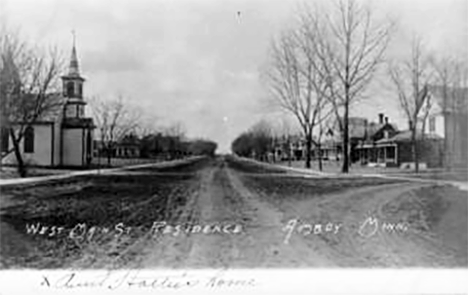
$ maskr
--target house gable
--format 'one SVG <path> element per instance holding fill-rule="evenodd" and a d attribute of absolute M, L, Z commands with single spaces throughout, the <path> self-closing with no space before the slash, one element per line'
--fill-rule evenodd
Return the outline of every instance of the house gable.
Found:
<path fill-rule="evenodd" d="M 375 131 L 376 132 L 370 135 L 370 139 L 374 142 L 384 138 L 390 138 L 394 136 L 397 132 L 396 128 L 391 124 L 387 124 L 389 123 L 385 124 Z"/>

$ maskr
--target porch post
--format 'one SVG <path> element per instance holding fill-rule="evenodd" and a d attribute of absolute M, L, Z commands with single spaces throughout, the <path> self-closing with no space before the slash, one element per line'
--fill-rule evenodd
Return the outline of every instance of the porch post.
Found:
<path fill-rule="evenodd" d="M 388 147 L 385 146 L 383 147 L 384 151 L 384 163 L 388 162 L 387 161 L 387 155 L 386 148 Z"/>
<path fill-rule="evenodd" d="M 398 164 L 398 146 L 395 142 L 394 146 L 395 150 L 395 158 L 394 160 L 395 164 L 399 165 Z"/>

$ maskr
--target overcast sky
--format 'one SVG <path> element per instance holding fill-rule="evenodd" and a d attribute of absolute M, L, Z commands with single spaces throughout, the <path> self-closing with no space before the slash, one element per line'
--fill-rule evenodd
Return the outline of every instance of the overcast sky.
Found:
<path fill-rule="evenodd" d="M 154 115 L 161 124 L 179 121 L 185 124 L 189 137 L 208 137 L 218 142 L 222 151 L 228 150 L 232 139 L 262 117 L 278 118 L 264 103 L 266 92 L 259 78 L 259 69 L 265 61 L 270 39 L 289 23 L 300 1 L 242 0 L 194 0 L 190 1 L 164 0 L 141 1 L 105 0 L 0 0 L 0 19 L 9 26 L 20 27 L 22 36 L 31 41 L 46 45 L 56 45 L 68 54 L 72 43 L 71 30 L 77 30 L 77 46 L 82 74 L 87 78 L 84 91 L 88 97 L 97 95 L 106 98 L 122 94 L 135 104 L 144 108 L 148 115 Z M 468 36 L 468 0 L 389 0 L 383 1 L 374 1 L 373 5 L 384 14 L 389 14 L 399 19 L 400 29 L 389 51 L 389 56 L 403 53 L 413 31 L 421 33 L 430 49 L 441 54 L 467 52 Z M 361 115 L 374 120 L 378 112 L 385 112 L 392 121 L 398 122 L 404 128 L 403 119 L 391 93 L 380 91 L 381 87 L 375 85 L 370 100 L 354 107 L 352 115 Z"/>

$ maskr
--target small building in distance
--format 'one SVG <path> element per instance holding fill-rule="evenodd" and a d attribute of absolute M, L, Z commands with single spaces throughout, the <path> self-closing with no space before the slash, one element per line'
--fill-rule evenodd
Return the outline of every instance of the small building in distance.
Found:
<path fill-rule="evenodd" d="M 141 145 L 140 140 L 135 134 L 131 133 L 132 134 L 125 135 L 120 141 L 116 143 L 114 148 L 115 150 L 115 157 L 132 158 L 139 158 L 140 156 L 140 151 Z"/>

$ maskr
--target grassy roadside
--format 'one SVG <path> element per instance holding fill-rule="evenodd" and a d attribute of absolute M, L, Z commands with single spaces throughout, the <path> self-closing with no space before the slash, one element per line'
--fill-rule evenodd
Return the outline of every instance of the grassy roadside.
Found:
<path fill-rule="evenodd" d="M 435 185 L 420 188 L 401 195 L 383 206 L 382 213 L 389 218 L 394 219 L 402 220 L 406 222 L 418 233 L 419 237 L 430 239 L 431 244 L 438 249 L 452 254 L 459 265 L 468 266 L 468 199 L 466 193 L 450 185 Z"/>
<path fill-rule="evenodd" d="M 252 173 L 241 173 L 240 176 L 246 187 L 254 191 L 264 200 L 283 210 L 285 215 L 319 221 L 348 219 L 357 222 L 353 229 L 358 230 L 359 222 L 365 220 L 363 212 L 375 212 L 381 221 L 391 224 L 406 223 L 411 231 L 402 235 L 387 233 L 380 235 L 378 239 L 361 243 L 354 235 L 346 239 L 324 236 L 324 240 L 343 256 L 343 261 L 349 261 L 349 265 L 356 265 L 357 257 L 361 257 L 364 265 L 383 265 L 397 263 L 414 266 L 425 265 L 451 267 L 466 267 L 468 263 L 468 194 L 453 185 L 409 182 L 391 178 L 361 177 L 306 178 L 275 174 L 264 175 Z M 391 194 L 384 185 L 393 183 Z M 347 245 L 357 247 L 352 251 L 347 249 Z M 372 190 L 369 195 L 364 192 L 368 189 Z M 254 168 L 245 168 L 244 171 L 250 171 Z M 363 193 L 357 193 L 362 189 Z"/>
<path fill-rule="evenodd" d="M 130 158 L 112 158 L 110 166 L 107 163 L 107 159 L 103 158 L 99 159 L 94 157 L 92 165 L 86 168 L 87 170 L 92 169 L 98 169 L 113 168 L 136 165 L 155 163 L 163 162 L 163 159 Z M 38 167 L 29 167 L 27 171 L 28 171 L 28 177 L 46 176 L 66 173 L 74 171 L 81 170 L 81 169 L 58 168 Z M 0 179 L 8 179 L 19 178 L 16 167 L 12 166 L 2 166 L 0 170 Z"/>
<path fill-rule="evenodd" d="M 71 172 L 75 170 L 64 169 L 60 169 L 38 168 L 29 168 L 28 171 L 28 177 L 34 177 L 47 176 L 61 174 Z M 12 167 L 3 167 L 0 171 L 0 179 L 13 179 L 20 178 L 19 174 L 17 173 L 16 168 Z"/>
<path fill-rule="evenodd" d="M 438 180 L 455 181 L 468 182 L 468 169 L 461 169 L 450 171 L 445 170 L 441 168 L 432 168 L 424 170 L 420 170 L 417 174 L 412 170 L 405 170 L 394 167 L 382 168 L 384 167 L 370 167 L 362 166 L 359 164 L 355 164 L 350 167 L 350 174 L 383 174 L 395 176 L 413 177 L 417 178 Z M 341 173 L 342 163 L 338 161 L 323 161 L 323 172 L 330 173 Z M 298 168 L 304 168 L 304 161 L 292 161 L 290 167 L 288 161 L 280 161 L 282 162 L 270 163 L 280 166 Z M 319 171 L 318 161 L 313 161 L 311 169 Z"/>
<path fill-rule="evenodd" d="M 250 161 L 228 160 L 228 165 L 237 171 L 242 172 L 241 176 L 243 181 L 248 187 L 265 196 L 271 199 L 280 199 L 287 196 L 289 200 L 297 198 L 302 199 L 310 197 L 320 196 L 344 191 L 361 187 L 384 184 L 403 182 L 402 180 L 386 179 L 376 177 L 356 178 L 345 177 L 341 178 L 337 177 L 323 177 L 311 179 L 286 175 L 287 172 L 283 169 L 277 168 L 273 166 L 267 166 Z"/>

